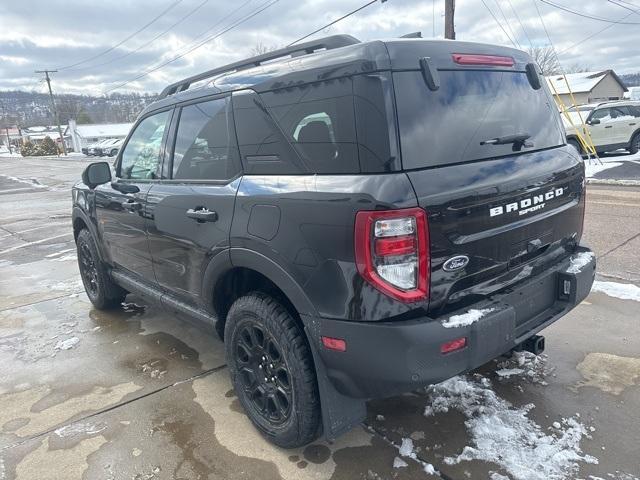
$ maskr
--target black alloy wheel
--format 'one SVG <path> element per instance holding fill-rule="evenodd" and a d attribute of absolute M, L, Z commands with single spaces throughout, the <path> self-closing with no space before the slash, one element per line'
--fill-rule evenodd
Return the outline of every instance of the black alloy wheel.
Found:
<path fill-rule="evenodd" d="M 255 322 L 249 321 L 244 324 L 235 339 L 234 349 L 241 383 L 245 395 L 256 412 L 271 424 L 275 426 L 283 424 L 290 417 L 293 400 L 293 392 L 291 386 L 291 374 L 282 356 L 280 348 L 272 337 L 262 326 Z"/>
<path fill-rule="evenodd" d="M 257 429 L 271 442 L 281 447 L 292 448 L 308 444 L 322 434 L 321 419 L 321 409 L 313 356 L 302 325 L 295 317 L 295 311 L 286 308 L 279 300 L 263 292 L 251 292 L 236 299 L 229 310 L 224 323 L 224 339 L 227 363 L 231 380 L 239 401 L 247 415 Z"/>
<path fill-rule="evenodd" d="M 98 273 L 96 264 L 93 258 L 89 247 L 86 243 L 82 243 L 79 247 L 79 267 L 84 286 L 87 292 L 91 296 L 97 296 L 99 287 L 98 282 Z"/>

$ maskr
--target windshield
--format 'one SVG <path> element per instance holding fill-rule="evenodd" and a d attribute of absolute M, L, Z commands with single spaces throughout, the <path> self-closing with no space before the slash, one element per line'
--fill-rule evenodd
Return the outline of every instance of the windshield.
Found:
<path fill-rule="evenodd" d="M 544 89 L 533 90 L 524 72 L 468 71 L 443 71 L 439 72 L 441 87 L 436 91 L 429 90 L 419 72 L 395 72 L 394 78 L 401 142 L 403 165 L 405 169 L 419 168 L 488 158 L 542 149 L 565 144 L 555 105 Z M 526 144 L 502 142 L 491 143 L 485 141 L 514 135 L 528 135 Z"/>

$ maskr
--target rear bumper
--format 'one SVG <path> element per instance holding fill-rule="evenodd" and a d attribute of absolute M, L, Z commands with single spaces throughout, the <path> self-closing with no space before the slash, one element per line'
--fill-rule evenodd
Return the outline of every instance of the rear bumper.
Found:
<path fill-rule="evenodd" d="M 425 317 L 408 321 L 380 322 L 353 322 L 303 316 L 303 320 L 316 351 L 316 361 L 321 361 L 329 381 L 340 394 L 354 398 L 374 398 L 394 395 L 439 382 L 475 368 L 511 350 L 570 311 L 589 294 L 595 275 L 595 254 L 576 273 L 568 273 L 572 258 L 567 258 L 541 274 L 515 287 L 440 318 Z M 465 313 L 472 309 L 488 309 L 483 317 L 470 325 L 448 328 L 443 325 L 451 316 Z M 344 339 L 348 345 L 345 352 L 332 351 L 322 347 L 320 336 L 326 336 Z M 439 349 L 442 344 L 466 336 L 466 348 L 443 355 Z M 592 253 L 586 248 L 580 246 L 572 257 L 579 253 Z M 564 286 L 570 286 L 568 295 L 563 293 Z"/>

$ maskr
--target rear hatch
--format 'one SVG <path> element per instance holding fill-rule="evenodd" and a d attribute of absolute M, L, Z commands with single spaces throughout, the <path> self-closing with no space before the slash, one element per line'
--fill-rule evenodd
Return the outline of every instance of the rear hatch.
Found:
<path fill-rule="evenodd" d="M 460 308 L 531 277 L 570 254 L 581 237 L 584 207 L 584 166 L 572 148 L 566 146 L 556 107 L 546 87 L 535 89 L 526 73 L 528 58 L 523 52 L 495 47 L 492 51 L 469 44 L 447 43 L 447 47 L 456 51 L 430 53 L 431 73 L 418 69 L 393 72 L 403 165 L 415 190 L 420 206 L 427 210 L 431 248 L 431 283 L 429 311 L 436 314 Z M 461 65 L 453 59 L 457 53 L 488 54 L 503 57 L 499 65 L 488 64 L 497 60 L 487 57 L 473 57 L 473 65 Z M 435 70 L 440 86 L 436 89 L 428 78 Z M 428 41 L 423 56 L 429 56 Z M 553 300 L 552 296 L 541 293 L 544 298 Z"/>

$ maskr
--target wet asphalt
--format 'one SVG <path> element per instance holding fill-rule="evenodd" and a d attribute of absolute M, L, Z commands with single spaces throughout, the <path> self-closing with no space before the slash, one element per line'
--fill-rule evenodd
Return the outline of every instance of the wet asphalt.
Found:
<path fill-rule="evenodd" d="M 456 409 L 424 416 L 432 397 L 423 392 L 369 402 L 366 422 L 332 443 L 321 441 L 297 450 L 282 450 L 265 442 L 245 417 L 228 380 L 222 343 L 209 328 L 170 315 L 130 294 L 120 309 L 107 312 L 94 310 L 83 292 L 77 269 L 70 214 L 70 188 L 89 161 L 78 157 L 69 159 L 0 159 L 0 479 L 403 479 L 436 478 L 455 479 L 520 478 L 503 458 L 451 461 L 467 446 L 477 446 L 464 412 Z M 597 459 L 597 463 L 580 461 L 561 478 L 632 480 L 640 476 L 640 303 L 593 292 L 580 306 L 544 332 L 548 347 L 538 366 L 522 375 L 502 377 L 495 374 L 498 362 L 490 362 L 468 377 L 486 381 L 497 398 L 516 409 L 531 404 L 527 417 L 546 432 L 567 418 L 577 418 L 587 428 L 578 445 L 582 453 Z M 598 255 L 599 279 L 640 285 L 640 187 L 589 185 L 584 239 Z M 415 454 L 396 461 L 403 439 L 412 439 Z M 436 474 L 424 471 L 430 463 Z"/>

